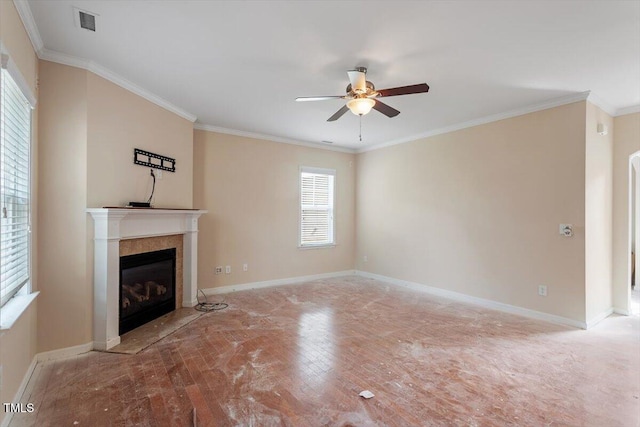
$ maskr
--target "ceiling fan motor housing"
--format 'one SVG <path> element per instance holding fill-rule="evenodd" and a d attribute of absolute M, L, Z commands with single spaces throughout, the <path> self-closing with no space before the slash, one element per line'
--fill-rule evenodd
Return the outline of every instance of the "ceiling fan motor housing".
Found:
<path fill-rule="evenodd" d="M 366 92 L 362 92 L 360 93 L 353 91 L 352 85 L 348 84 L 346 91 L 347 95 L 353 97 L 357 97 L 362 94 L 363 95 L 367 97 L 374 96 L 378 94 L 375 92 L 375 87 L 373 83 L 369 81 L 366 81 Z"/>

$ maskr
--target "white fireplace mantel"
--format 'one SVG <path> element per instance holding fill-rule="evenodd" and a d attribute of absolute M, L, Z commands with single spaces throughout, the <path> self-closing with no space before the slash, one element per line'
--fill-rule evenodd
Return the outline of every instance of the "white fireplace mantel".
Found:
<path fill-rule="evenodd" d="M 120 343 L 119 328 L 119 295 L 120 279 L 119 275 L 120 249 L 119 240 L 183 234 L 183 306 L 192 308 L 197 302 L 197 243 L 198 219 L 207 210 L 167 209 L 114 208 L 91 208 L 86 210 L 93 217 L 94 225 L 94 316 L 93 320 L 94 348 L 98 350 L 107 350 Z"/>

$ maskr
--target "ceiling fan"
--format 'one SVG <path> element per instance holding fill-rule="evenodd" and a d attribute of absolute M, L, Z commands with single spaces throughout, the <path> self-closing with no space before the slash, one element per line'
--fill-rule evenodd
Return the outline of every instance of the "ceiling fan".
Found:
<path fill-rule="evenodd" d="M 295 101 L 314 101 L 334 99 L 344 99 L 349 101 L 326 121 L 336 121 L 349 110 L 354 114 L 361 116 L 369 113 L 372 108 L 380 112 L 390 118 L 397 116 L 401 112 L 380 101 L 376 98 L 428 92 L 429 86 L 425 83 L 386 89 L 376 90 L 372 82 L 366 80 L 367 67 L 357 67 L 353 70 L 347 71 L 349 77 L 350 83 L 346 88 L 346 95 L 306 97 L 298 97 Z"/>

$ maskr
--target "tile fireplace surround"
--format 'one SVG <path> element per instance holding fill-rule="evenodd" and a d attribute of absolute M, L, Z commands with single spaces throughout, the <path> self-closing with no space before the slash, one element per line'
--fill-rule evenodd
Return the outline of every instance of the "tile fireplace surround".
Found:
<path fill-rule="evenodd" d="M 176 235 L 183 235 L 183 280 L 182 307 L 193 307 L 197 302 L 197 246 L 198 218 L 208 211 L 202 210 L 169 209 L 112 208 L 92 208 L 86 210 L 94 219 L 94 311 L 93 324 L 94 346 L 95 350 L 107 350 L 120 343 L 119 328 L 119 281 L 120 240 Z"/>

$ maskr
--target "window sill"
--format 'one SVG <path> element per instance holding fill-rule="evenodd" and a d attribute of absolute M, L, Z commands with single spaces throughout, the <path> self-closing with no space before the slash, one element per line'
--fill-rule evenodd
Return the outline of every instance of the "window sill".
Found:
<path fill-rule="evenodd" d="M 27 309 L 40 293 L 38 292 L 34 292 L 26 295 L 17 295 L 8 301 L 0 309 L 0 332 L 5 332 L 11 329 L 14 324 Z"/>
<path fill-rule="evenodd" d="M 312 245 L 307 245 L 301 246 L 303 245 L 298 245 L 298 249 L 304 250 L 313 249 L 318 249 L 333 248 L 337 245 L 334 243 L 330 244 Z"/>

